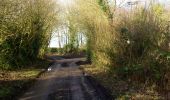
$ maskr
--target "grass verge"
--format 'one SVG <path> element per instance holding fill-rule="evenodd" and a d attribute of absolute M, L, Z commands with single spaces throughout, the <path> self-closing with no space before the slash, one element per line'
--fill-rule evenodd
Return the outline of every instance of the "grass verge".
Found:
<path fill-rule="evenodd" d="M 98 68 L 91 65 L 83 65 L 81 68 L 85 73 L 91 76 L 98 81 L 102 85 L 107 89 L 109 89 L 109 91 L 111 91 L 112 96 L 114 99 L 115 100 L 162 100 L 166 99 L 155 90 L 155 86 L 153 85 L 139 84 L 140 83 L 131 82 L 127 80 L 122 80 L 124 79 L 117 78 L 112 74 L 108 73 L 106 70 L 102 70 L 102 68 Z"/>
<path fill-rule="evenodd" d="M 21 69 L 10 71 L 8 71 L 0 70 L 0 100 L 16 100 L 18 96 L 22 94 L 26 89 L 30 87 L 38 76 L 43 72 L 44 72 L 47 67 L 48 67 L 49 63 L 48 61 L 44 60 L 40 60 L 38 61 L 34 64 Z"/>

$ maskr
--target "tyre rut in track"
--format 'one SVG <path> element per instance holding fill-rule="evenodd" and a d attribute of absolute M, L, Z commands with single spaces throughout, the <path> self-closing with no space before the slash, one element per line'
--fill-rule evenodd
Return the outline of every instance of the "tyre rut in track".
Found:
<path fill-rule="evenodd" d="M 76 61 L 78 61 L 78 59 L 74 60 L 75 59 L 72 59 L 68 60 L 62 60 L 61 62 L 57 62 L 52 65 L 51 66 L 51 71 L 44 73 L 41 77 L 37 79 L 37 81 L 34 86 L 27 91 L 19 100 L 110 100 L 108 99 L 100 98 L 101 96 L 100 97 L 97 90 L 93 87 L 88 80 L 83 74 L 83 73 L 76 64 Z M 100 95 L 102 95 L 101 92 Z"/>

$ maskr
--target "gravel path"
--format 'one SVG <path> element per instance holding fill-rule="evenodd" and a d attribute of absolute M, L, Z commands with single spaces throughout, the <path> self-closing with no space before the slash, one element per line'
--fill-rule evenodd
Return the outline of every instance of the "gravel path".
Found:
<path fill-rule="evenodd" d="M 101 98 L 101 94 L 100 96 L 93 87 L 83 75 L 82 71 L 78 68 L 80 67 L 75 64 L 76 61 L 80 61 L 82 59 L 75 58 L 77 59 L 70 59 L 64 60 L 66 59 L 59 60 L 51 66 L 50 65 L 49 71 L 48 71 L 42 75 L 41 76 L 41 77 L 37 79 L 37 81 L 34 86 L 33 86 L 18 100 L 109 100 L 107 99 Z"/>

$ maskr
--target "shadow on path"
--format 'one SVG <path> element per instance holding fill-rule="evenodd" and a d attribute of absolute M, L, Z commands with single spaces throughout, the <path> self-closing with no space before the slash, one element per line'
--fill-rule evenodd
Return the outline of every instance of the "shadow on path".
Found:
<path fill-rule="evenodd" d="M 56 57 L 52 57 L 55 62 L 50 66 L 51 70 L 50 70 L 45 73 L 39 78 L 38 78 L 36 83 L 18 100 L 112 100 L 108 97 L 101 91 L 95 88 L 99 88 L 95 86 L 88 78 L 84 76 L 82 72 L 76 64 L 76 62 L 83 60 L 81 59 L 83 58 L 69 59 L 63 59 L 57 60 L 54 58 Z"/>

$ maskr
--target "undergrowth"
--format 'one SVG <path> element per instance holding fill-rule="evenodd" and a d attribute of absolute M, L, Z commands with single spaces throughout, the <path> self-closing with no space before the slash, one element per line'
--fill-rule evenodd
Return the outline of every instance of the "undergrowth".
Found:
<path fill-rule="evenodd" d="M 12 70 L 11 71 L 7 70 L 0 70 L 0 99 L 3 100 L 17 100 L 18 95 L 19 96 L 31 86 L 35 80 L 41 73 L 43 71 L 48 67 L 49 63 L 48 61 L 42 60 L 32 65 L 30 65 L 24 68 Z"/>

